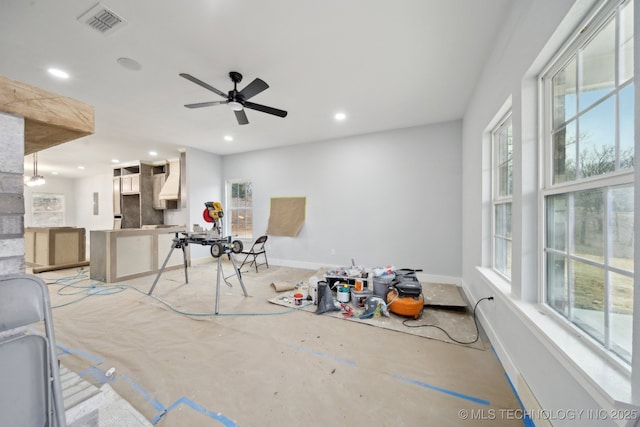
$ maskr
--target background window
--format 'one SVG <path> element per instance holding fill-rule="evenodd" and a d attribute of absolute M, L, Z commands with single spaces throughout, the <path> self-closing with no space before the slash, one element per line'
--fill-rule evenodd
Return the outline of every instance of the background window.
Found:
<path fill-rule="evenodd" d="M 227 183 L 228 206 L 226 216 L 226 224 L 232 236 L 251 239 L 253 237 L 252 192 L 250 181 L 236 181 Z"/>
<path fill-rule="evenodd" d="M 512 245 L 512 195 L 513 173 L 512 142 L 512 124 L 510 114 L 492 131 L 492 166 L 493 192 L 492 196 L 493 212 L 493 268 L 507 278 L 511 279 Z"/>
<path fill-rule="evenodd" d="M 546 164 L 548 173 L 543 192 L 545 207 L 545 287 L 546 303 L 580 329 L 627 362 L 631 363 L 634 278 L 633 251 L 634 205 L 634 96 L 633 73 L 633 2 L 627 1 L 596 18 L 576 42 L 543 78 L 549 115 Z"/>

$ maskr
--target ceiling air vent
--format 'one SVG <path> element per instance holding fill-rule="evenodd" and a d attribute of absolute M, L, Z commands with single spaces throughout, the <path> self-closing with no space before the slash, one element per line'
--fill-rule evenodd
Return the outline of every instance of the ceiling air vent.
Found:
<path fill-rule="evenodd" d="M 104 35 L 110 35 L 126 25 L 127 21 L 100 3 L 98 3 L 90 9 L 79 17 L 78 16 L 78 21 L 85 24 Z"/>

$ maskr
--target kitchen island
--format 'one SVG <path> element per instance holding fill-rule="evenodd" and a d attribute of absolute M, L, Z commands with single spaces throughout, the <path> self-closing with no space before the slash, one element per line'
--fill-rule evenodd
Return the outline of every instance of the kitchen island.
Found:
<path fill-rule="evenodd" d="M 131 279 L 148 275 L 157 274 L 171 249 L 172 241 L 177 233 L 189 231 L 186 226 L 148 226 L 134 229 L 100 230 L 90 231 L 90 279 L 111 283 Z M 183 268 L 184 263 L 182 250 L 173 252 L 167 263 L 165 269 Z M 189 247 L 185 247 L 187 265 L 190 265 Z"/>

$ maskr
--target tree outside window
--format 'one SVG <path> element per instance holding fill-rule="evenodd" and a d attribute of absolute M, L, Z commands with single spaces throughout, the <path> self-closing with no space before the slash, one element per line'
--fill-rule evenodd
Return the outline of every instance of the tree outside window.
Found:
<path fill-rule="evenodd" d="M 543 78 L 549 115 L 548 154 L 546 162 L 548 171 L 543 192 L 545 207 L 545 297 L 548 305 L 627 363 L 631 362 L 634 277 L 633 253 L 634 205 L 634 95 L 633 72 L 633 1 L 626 1 L 595 19 L 577 41 Z"/>
<path fill-rule="evenodd" d="M 231 235 L 235 237 L 251 239 L 253 235 L 252 191 L 251 185 L 251 181 L 234 181 L 227 184 L 228 199 L 227 218 L 227 222 Z"/>

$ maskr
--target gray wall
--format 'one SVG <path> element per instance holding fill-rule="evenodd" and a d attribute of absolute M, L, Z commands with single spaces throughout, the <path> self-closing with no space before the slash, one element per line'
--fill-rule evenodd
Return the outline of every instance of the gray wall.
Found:
<path fill-rule="evenodd" d="M 23 273 L 25 268 L 24 259 L 24 223 L 23 219 L 24 211 L 23 181 L 24 163 L 24 121 L 21 117 L 0 113 L 0 144 L 3 148 L 3 153 L 0 159 L 0 275 L 19 273 Z"/>
<path fill-rule="evenodd" d="M 222 161 L 220 156 L 197 149 L 189 148 L 186 152 L 186 183 L 187 189 L 186 196 L 187 210 L 188 216 L 186 224 L 191 230 L 194 224 L 198 224 L 206 228 L 211 228 L 211 224 L 205 222 L 203 218 L 202 213 L 205 208 L 204 203 L 208 201 L 223 201 L 224 187 L 223 182 L 221 178 L 222 174 Z M 209 246 L 194 245 L 190 245 L 190 252 L 192 261 L 202 258 L 212 260 Z M 184 198 L 185 194 L 183 191 L 182 195 Z"/>
<path fill-rule="evenodd" d="M 397 267 L 421 268 L 433 276 L 455 280 L 461 276 L 461 138 L 462 122 L 456 121 L 425 126 L 389 131 L 313 143 L 227 156 L 222 160 L 224 180 L 247 179 L 252 180 L 254 207 L 254 233 L 258 236 L 267 230 L 271 197 L 303 196 L 307 198 L 305 223 L 297 238 L 270 236 L 269 259 L 275 264 L 313 268 L 330 265 L 349 265 L 352 258 L 359 264 L 371 267 L 393 264 Z"/>

